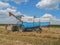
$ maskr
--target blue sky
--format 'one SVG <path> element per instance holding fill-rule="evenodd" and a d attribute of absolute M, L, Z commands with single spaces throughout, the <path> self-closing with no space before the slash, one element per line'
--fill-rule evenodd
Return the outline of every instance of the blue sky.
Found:
<path fill-rule="evenodd" d="M 59 14 L 60 16 L 60 9 L 58 10 L 46 10 L 37 8 L 36 5 L 40 0 L 30 0 L 27 2 L 22 3 L 20 4 L 16 4 L 11 2 L 9 3 L 13 6 L 16 6 L 17 7 L 17 11 L 19 11 L 24 14 L 34 16 L 39 17 L 45 14 L 46 13 L 48 13 L 53 14 L 51 15 L 58 17 L 56 18 L 60 18 Z M 60 8 L 60 7 L 59 6 L 59 8 Z"/>
<path fill-rule="evenodd" d="M 30 0 L 27 2 L 25 2 L 17 4 L 14 2 L 9 2 L 11 5 L 17 8 L 17 12 L 18 11 L 24 14 L 34 16 L 39 17 L 45 14 L 46 13 L 53 14 L 51 15 L 58 17 L 56 18 L 60 18 L 59 14 L 60 16 L 60 10 L 59 8 L 59 10 L 48 10 L 37 8 L 36 5 L 40 0 Z M 60 8 L 60 5 L 59 7 Z"/>
<path fill-rule="evenodd" d="M 13 1 L 8 1 L 7 3 L 11 4 L 10 5 L 15 7 L 17 11 L 21 12 L 22 14 L 26 14 L 27 15 L 39 17 L 45 14 L 46 13 L 53 14 L 51 15 L 58 17 L 56 18 L 60 18 L 59 14 L 60 16 L 60 10 L 59 8 L 59 10 L 48 10 L 37 8 L 36 5 L 39 1 L 40 3 L 40 0 L 28 0 L 27 2 L 23 2 L 19 3 L 18 4 Z M 4 2 L 7 2 L 3 0 L 1 0 Z M 59 7 L 60 8 L 60 5 Z"/>
<path fill-rule="evenodd" d="M 5 19 L 9 17 L 8 15 L 7 17 L 7 13 L 5 14 L 3 14 L 6 13 L 2 11 L 10 11 L 9 10 L 13 12 L 13 13 L 16 12 L 18 13 L 16 15 L 20 14 L 24 14 L 29 16 L 33 16 L 40 17 L 44 15 L 45 14 L 50 14 L 56 17 L 56 18 L 60 18 L 60 7 L 59 3 L 60 5 L 60 0 L 0 0 L 0 5 L 1 5 L 0 8 L 0 20 L 5 18 Z M 2 12 L 4 13 L 2 14 L 1 12 Z M 48 2 L 48 3 L 47 4 L 47 2 Z M 2 3 L 3 4 L 1 4 L 1 3 Z M 5 6 L 5 4 L 6 4 L 6 5 Z"/>

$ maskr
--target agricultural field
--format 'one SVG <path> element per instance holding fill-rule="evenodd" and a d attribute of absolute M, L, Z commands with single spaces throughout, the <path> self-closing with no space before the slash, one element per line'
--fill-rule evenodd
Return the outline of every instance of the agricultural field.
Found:
<path fill-rule="evenodd" d="M 51 28 L 53 27 L 46 28 L 48 27 L 44 28 L 42 28 L 42 33 L 36 32 L 37 31 L 29 32 L 21 32 L 15 31 L 17 32 L 7 31 L 5 28 L 5 26 L 0 26 L 0 45 L 60 45 L 60 28 L 56 27 Z"/>

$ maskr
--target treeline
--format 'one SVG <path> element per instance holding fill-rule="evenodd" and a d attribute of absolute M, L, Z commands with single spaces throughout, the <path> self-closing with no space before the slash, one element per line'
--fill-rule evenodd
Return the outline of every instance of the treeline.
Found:
<path fill-rule="evenodd" d="M 4 26 L 8 24 L 0 24 L 0 26 Z"/>
<path fill-rule="evenodd" d="M 0 24 L 0 26 L 5 26 L 9 24 L 7 24 Z M 10 24 L 13 25 L 17 25 L 15 24 Z"/>
<path fill-rule="evenodd" d="M 50 27 L 60 27 L 60 25 L 50 25 Z"/>
<path fill-rule="evenodd" d="M 50 25 L 47 27 L 60 27 L 60 25 Z M 0 24 L 0 26 L 6 26 L 8 24 Z"/>

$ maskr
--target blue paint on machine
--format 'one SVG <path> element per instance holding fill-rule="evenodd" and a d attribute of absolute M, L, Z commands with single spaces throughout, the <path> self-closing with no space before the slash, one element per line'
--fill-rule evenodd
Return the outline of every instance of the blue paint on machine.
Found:
<path fill-rule="evenodd" d="M 37 26 L 43 27 L 44 26 L 48 26 L 50 22 L 24 22 L 21 24 L 25 27 L 23 28 L 28 28 L 31 27 L 29 28 Z"/>

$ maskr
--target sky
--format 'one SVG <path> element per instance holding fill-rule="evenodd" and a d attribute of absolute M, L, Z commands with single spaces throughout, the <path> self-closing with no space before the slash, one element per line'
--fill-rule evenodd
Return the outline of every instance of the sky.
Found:
<path fill-rule="evenodd" d="M 8 15 L 8 13 L 9 11 L 16 15 L 21 15 L 34 16 L 40 18 L 42 16 L 47 14 L 48 15 L 52 15 L 53 17 L 60 18 L 60 0 L 0 0 L 0 23 L 3 23 L 9 21 L 7 22 L 12 21 L 13 22 L 17 19 L 13 19 L 15 18 L 11 16 L 10 18 Z"/>

